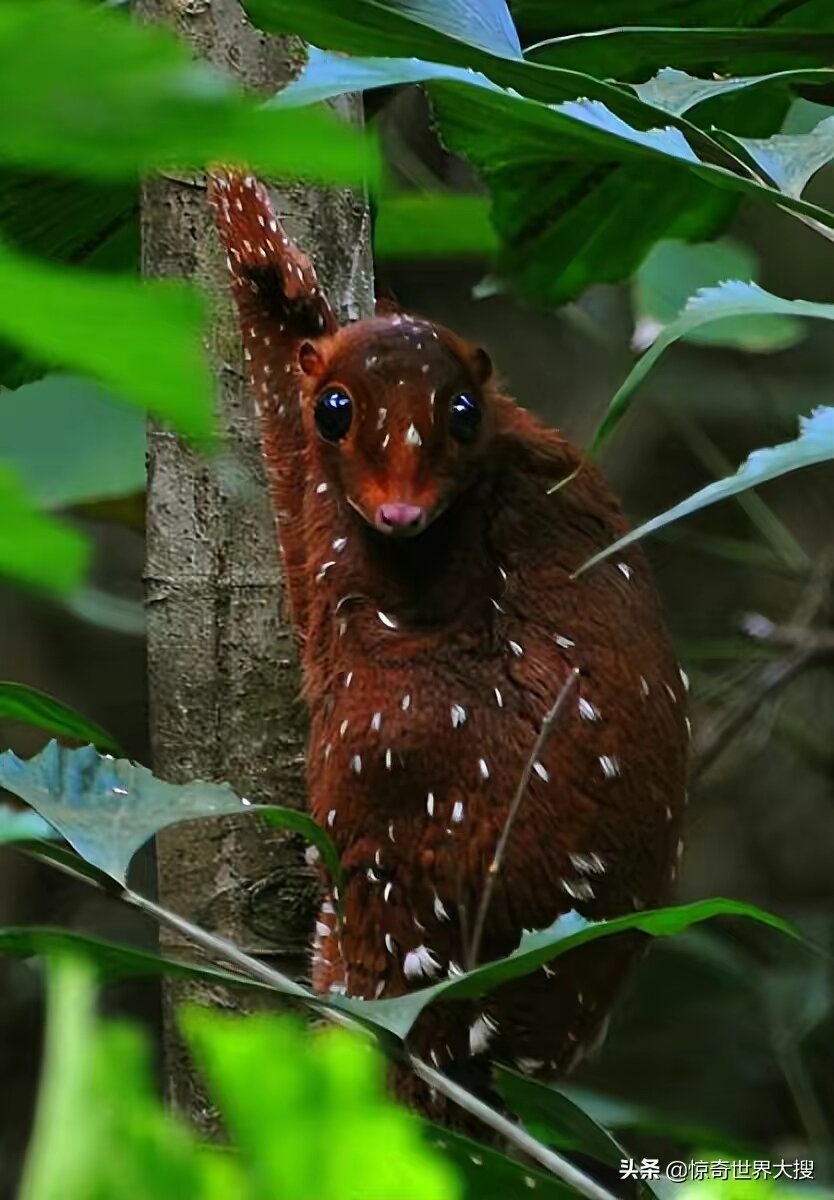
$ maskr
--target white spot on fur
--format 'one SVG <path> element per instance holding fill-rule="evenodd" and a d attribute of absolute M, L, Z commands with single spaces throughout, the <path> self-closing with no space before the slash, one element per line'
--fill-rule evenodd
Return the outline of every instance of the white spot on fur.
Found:
<path fill-rule="evenodd" d="M 486 1014 L 482 1013 L 469 1028 L 469 1040 L 470 1054 L 474 1056 L 486 1051 L 498 1028 L 497 1023 Z"/>
<path fill-rule="evenodd" d="M 404 976 L 408 979 L 417 979 L 423 977 L 433 978 L 440 969 L 440 964 L 428 947 L 422 945 L 406 954 L 403 965 Z"/>
<path fill-rule="evenodd" d="M 600 765 L 606 778 L 610 779 L 618 776 L 621 774 L 619 760 L 614 756 L 603 755 L 599 757 Z"/>

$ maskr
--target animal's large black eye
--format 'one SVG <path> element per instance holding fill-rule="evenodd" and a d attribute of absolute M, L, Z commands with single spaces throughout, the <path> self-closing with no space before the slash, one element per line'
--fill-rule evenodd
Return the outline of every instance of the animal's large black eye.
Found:
<path fill-rule="evenodd" d="M 466 444 L 473 442 L 477 436 L 480 427 L 482 416 L 481 407 L 471 393 L 462 392 L 455 395 L 450 402 L 449 415 L 449 429 L 451 434 L 458 442 Z"/>
<path fill-rule="evenodd" d="M 350 396 L 342 388 L 332 387 L 323 391 L 316 401 L 314 417 L 317 428 L 322 437 L 331 442 L 338 442 L 346 436 L 350 428 L 352 417 L 353 403 Z"/>

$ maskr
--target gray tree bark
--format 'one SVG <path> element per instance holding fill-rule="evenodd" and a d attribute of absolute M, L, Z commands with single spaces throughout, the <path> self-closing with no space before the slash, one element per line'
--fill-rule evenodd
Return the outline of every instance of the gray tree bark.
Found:
<path fill-rule="evenodd" d="M 205 345 L 214 366 L 222 454 L 205 462 L 168 431 L 151 426 L 148 437 L 146 600 L 148 619 L 148 677 L 153 770 L 172 782 L 199 779 L 226 780 L 252 801 L 302 806 L 305 726 L 293 638 L 282 609 L 280 569 L 253 405 L 246 387 L 225 267 L 206 202 L 203 177 L 171 174 L 145 185 L 142 203 L 142 260 L 147 277 L 186 277 L 199 283 L 210 297 L 213 314 Z M 166 907 L 228 938 L 297 978 L 305 975 L 318 886 L 297 839 L 270 832 L 254 817 L 181 825 L 158 839 L 159 898 Z M 311 256 L 341 317 L 364 316 L 373 304 L 367 204 L 356 193 L 285 186 L 272 196 L 288 231 Z M 168 23 L 202 56 L 252 89 L 269 95 L 295 75 L 304 55 L 297 40 L 266 38 L 247 22 L 236 0 L 136 0 L 139 19 Z M 207 1135 L 216 1131 L 216 1119 L 175 1030 L 174 1010 L 185 999 L 241 1011 L 241 996 L 220 989 L 179 982 L 168 984 L 165 999 L 165 1069 L 170 1100 Z M 181 956 L 193 955 L 192 948 L 165 934 L 165 948 Z M 345 117 L 361 121 L 360 103 L 352 100 L 342 107 Z"/>

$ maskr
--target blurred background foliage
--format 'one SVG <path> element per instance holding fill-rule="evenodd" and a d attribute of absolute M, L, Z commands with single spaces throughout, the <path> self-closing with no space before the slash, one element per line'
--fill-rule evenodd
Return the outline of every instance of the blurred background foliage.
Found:
<path fill-rule="evenodd" d="M 491 4 L 317 0 L 247 0 L 247 12 L 266 29 L 300 34 L 317 46 L 291 100 L 259 108 L 157 31 L 128 28 L 128 5 L 102 6 L 87 0 L 5 0 L 0 18 L 0 364 L 0 652 L 2 744 L 28 756 L 52 733 L 118 742 L 133 759 L 148 761 L 142 597 L 145 412 L 210 448 L 212 383 L 201 353 L 202 302 L 181 287 L 138 283 L 138 176 L 152 167 L 191 171 L 229 156 L 267 174 L 372 183 L 378 291 L 485 344 L 520 401 L 587 446 L 639 355 L 653 346 L 695 291 L 737 278 L 791 301 L 834 303 L 834 12 L 828 0 L 587 0 L 583 5 L 535 0 Z M 729 894 L 793 918 L 818 945 L 834 947 L 834 676 L 831 669 L 834 472 L 821 462 L 670 526 L 646 542 L 680 656 L 692 679 L 695 773 L 679 899 Z M 820 1185 L 832 1186 L 831 966 L 761 929 L 725 923 L 657 943 L 617 1013 L 604 1049 L 564 1087 L 639 1157 L 711 1152 L 746 1157 L 815 1157 Z M 793 312 L 747 312 L 691 332 L 666 351 L 602 453 L 603 465 L 637 524 L 733 471 L 750 451 L 796 438 L 798 418 L 832 404 L 833 325 Z M 11 1194 L 32 1115 L 42 1015 L 40 971 L 13 959 L 0 961 L 0 1192 Z M 149 946 L 153 934 L 138 918 L 7 851 L 0 851 L 0 925 L 52 923 Z M 307 101 L 367 85 L 368 137 L 359 137 Z M 120 983 L 105 992 L 104 1006 L 157 1028 L 154 986 Z M 126 1033 L 124 1060 L 140 1057 Z M 471 67 L 485 83 L 454 75 Z"/>

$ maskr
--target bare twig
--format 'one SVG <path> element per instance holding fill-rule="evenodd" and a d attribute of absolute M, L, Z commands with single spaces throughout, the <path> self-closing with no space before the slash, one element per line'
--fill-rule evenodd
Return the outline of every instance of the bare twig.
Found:
<path fill-rule="evenodd" d="M 526 792 L 534 766 L 563 709 L 565 703 L 576 684 L 580 673 L 578 668 L 573 668 L 562 685 L 554 703 L 543 719 L 538 735 L 523 770 L 515 793 L 510 804 L 506 820 L 491 863 L 477 913 L 466 957 L 466 970 L 471 970 L 476 965 L 487 915 L 515 819 Z"/>
<path fill-rule="evenodd" d="M 778 625 L 760 614 L 750 614 L 744 620 L 743 629 L 750 637 L 787 648 L 791 652 L 776 661 L 767 664 L 759 671 L 751 689 L 735 707 L 723 713 L 699 735 L 691 773 L 693 780 L 703 774 L 717 759 L 731 740 L 767 700 L 775 695 L 803 671 L 834 660 L 834 630 L 812 626 L 827 601 L 834 564 L 834 552 L 821 555 L 789 622 Z"/>

